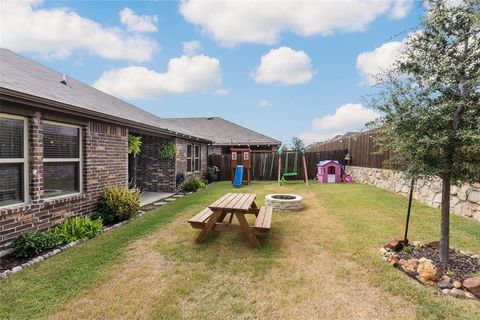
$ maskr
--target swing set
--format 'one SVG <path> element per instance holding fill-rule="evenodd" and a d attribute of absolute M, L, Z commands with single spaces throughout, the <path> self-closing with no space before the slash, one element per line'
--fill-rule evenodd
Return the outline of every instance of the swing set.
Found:
<path fill-rule="evenodd" d="M 306 163 L 305 152 L 303 148 L 299 150 L 295 150 L 285 151 L 285 164 L 283 174 L 281 173 L 282 161 L 282 152 L 283 154 L 282 148 L 278 150 L 279 159 L 278 174 L 278 180 L 279 186 L 288 183 L 286 177 L 294 177 L 298 175 L 298 164 L 299 152 L 302 158 L 303 176 L 305 182 L 308 187 L 308 177 Z M 289 158 L 292 154 L 294 155 L 293 166 L 293 171 L 289 171 Z"/>

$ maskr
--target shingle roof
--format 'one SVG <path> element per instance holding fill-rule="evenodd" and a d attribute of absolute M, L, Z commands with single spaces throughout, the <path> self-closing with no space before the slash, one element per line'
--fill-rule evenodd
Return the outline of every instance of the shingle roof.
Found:
<path fill-rule="evenodd" d="M 11 50 L 0 48 L 0 88 L 9 90 L 61 103 L 66 105 L 75 107 L 94 117 L 100 115 L 104 115 L 110 118 L 116 118 L 125 120 L 129 123 L 137 124 L 142 127 L 146 126 L 151 129 L 159 129 L 164 133 L 169 131 L 173 134 L 177 133 L 197 137 L 186 128 L 183 128 L 121 100 L 74 79 L 66 76 L 66 85 L 61 82 L 63 78 L 62 74 L 32 60 L 15 53 Z"/>
<path fill-rule="evenodd" d="M 164 118 L 166 121 L 189 130 L 196 136 L 212 141 L 214 145 L 279 145 L 281 142 L 267 136 L 241 126 L 219 117 L 200 117 L 196 118 Z"/>

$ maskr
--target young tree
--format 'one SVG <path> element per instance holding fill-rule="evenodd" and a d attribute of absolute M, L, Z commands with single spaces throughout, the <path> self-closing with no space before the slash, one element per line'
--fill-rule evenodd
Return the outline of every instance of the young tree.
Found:
<path fill-rule="evenodd" d="M 425 2 L 426 12 L 419 30 L 409 35 L 405 42 L 405 47 L 391 70 L 380 77 L 380 92 L 368 101 L 375 108 L 381 111 L 383 115 L 378 122 L 382 134 L 378 142 L 381 148 L 392 150 L 396 161 L 400 163 L 407 176 L 421 178 L 441 177 L 442 183 L 440 257 L 442 262 L 448 262 L 449 241 L 450 185 L 459 183 L 477 181 L 480 177 L 480 0 L 464 0 L 455 2 L 443 0 L 429 0 Z"/>
<path fill-rule="evenodd" d="M 305 144 L 303 140 L 301 138 L 297 137 L 293 137 L 291 143 L 294 150 L 298 150 L 298 151 L 305 148 Z"/>

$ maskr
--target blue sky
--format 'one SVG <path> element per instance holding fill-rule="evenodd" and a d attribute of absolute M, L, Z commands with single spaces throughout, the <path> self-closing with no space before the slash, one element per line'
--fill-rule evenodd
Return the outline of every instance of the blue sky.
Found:
<path fill-rule="evenodd" d="M 172 1 L 33 1 L 22 4 L 10 3 L 1 9 L 2 27 L 1 45 L 84 82 L 98 87 L 162 117 L 220 116 L 288 143 L 292 136 L 301 136 L 310 142 L 327 138 L 336 134 L 361 128 L 362 124 L 375 116 L 375 112 L 361 107 L 361 97 L 373 92 L 372 81 L 366 73 L 388 66 L 401 46 L 401 41 L 419 22 L 423 9 L 420 3 L 407 0 L 393 1 L 367 1 L 359 6 L 332 1 L 317 10 L 318 3 L 283 2 L 283 5 L 261 2 L 251 2 L 252 6 L 223 6 L 220 2 L 200 3 L 183 2 L 184 10 L 180 10 L 181 3 Z M 200 48 L 190 52 L 183 52 L 183 42 L 197 41 Z M 166 75 L 170 59 L 180 64 Z M 117 35 L 118 41 L 105 45 L 112 35 Z M 121 23 L 120 12 L 126 8 L 125 21 Z M 14 29 L 8 21 L 18 21 Z M 262 55 L 266 60 L 260 69 Z M 138 50 L 129 50 L 137 45 Z"/>

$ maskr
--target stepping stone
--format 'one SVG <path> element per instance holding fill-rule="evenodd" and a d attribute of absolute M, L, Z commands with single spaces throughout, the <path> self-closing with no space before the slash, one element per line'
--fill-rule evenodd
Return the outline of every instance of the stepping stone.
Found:
<path fill-rule="evenodd" d="M 167 202 L 161 201 L 160 202 L 156 202 L 152 205 L 157 206 L 162 206 L 167 204 Z"/>
<path fill-rule="evenodd" d="M 167 198 L 165 199 L 164 200 L 164 201 L 169 202 L 177 201 L 176 200 L 176 198 Z"/>
<path fill-rule="evenodd" d="M 148 211 L 156 209 L 157 208 L 153 205 L 147 205 L 141 208 L 145 211 Z"/>
<path fill-rule="evenodd" d="M 172 198 L 180 198 L 184 196 L 183 194 L 177 194 L 172 196 L 174 197 Z"/>

